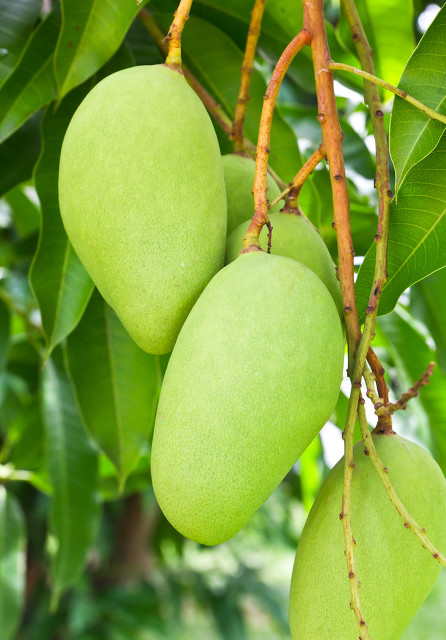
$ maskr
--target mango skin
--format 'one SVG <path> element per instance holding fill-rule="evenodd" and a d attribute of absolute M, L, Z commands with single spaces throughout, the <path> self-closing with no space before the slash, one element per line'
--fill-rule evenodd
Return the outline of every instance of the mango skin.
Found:
<path fill-rule="evenodd" d="M 228 235 L 240 224 L 249 218 L 254 214 L 254 197 L 251 191 L 254 185 L 255 169 L 255 160 L 235 154 L 226 154 L 222 158 L 226 184 L 227 204 L 227 233 Z M 281 194 L 281 189 L 269 173 L 267 178 L 268 194 L 268 199 L 271 201 Z M 281 208 L 282 203 L 280 202 L 271 209 L 272 212 L 277 211 Z"/>
<path fill-rule="evenodd" d="M 224 177 L 217 139 L 210 120 L 201 102 L 180 73 L 164 65 L 131 67 L 108 76 L 89 93 L 74 115 L 64 139 L 60 163 L 59 196 L 62 218 L 71 243 L 101 294 L 114 309 L 130 335 L 143 350 L 156 355 L 169 352 L 187 315 L 204 287 L 223 264 L 226 233 L 226 202 Z"/>
<path fill-rule="evenodd" d="M 432 588 L 441 568 L 410 530 L 405 529 L 403 521 L 388 497 L 370 459 L 363 454 L 364 445 L 362 441 L 354 447 L 355 468 L 353 477 L 352 500 L 352 529 L 356 540 L 355 559 L 357 574 L 361 583 L 359 592 L 364 616 L 372 640 L 398 640 Z M 350 596 L 344 547 L 343 529 L 339 519 L 342 501 L 343 473 L 343 459 L 330 471 L 311 510 L 298 546 L 292 577 L 290 599 L 290 624 L 293 640 L 356 640 L 358 633 L 355 617 L 349 606 Z M 373 439 L 380 458 L 389 470 L 389 476 L 402 502 L 418 523 L 425 528 L 430 539 L 441 552 L 446 553 L 446 481 L 441 470 L 431 456 L 421 447 L 397 435 L 375 435 Z"/>
<path fill-rule="evenodd" d="M 320 278 L 330 292 L 337 307 L 341 318 L 343 317 L 343 305 L 339 281 L 337 280 L 335 268 L 329 252 L 323 240 L 312 224 L 302 215 L 283 213 L 278 212 L 268 216 L 273 227 L 271 253 L 292 258 L 307 266 Z M 251 220 L 246 220 L 231 233 L 227 240 L 225 260 L 226 264 L 236 259 L 242 248 L 242 242 Z M 268 243 L 268 230 L 263 227 L 260 237 L 260 247 L 266 251 Z"/>
<path fill-rule="evenodd" d="M 256 252 L 243 255 L 218 273 L 203 292 L 182 328 L 167 368 L 160 397 L 152 447 L 152 478 L 154 491 L 162 511 L 174 527 L 185 536 L 206 545 L 220 544 L 236 534 L 273 491 L 325 423 L 335 406 L 342 377 L 344 343 L 340 320 L 330 294 L 314 273 L 302 264 L 288 258 Z"/>

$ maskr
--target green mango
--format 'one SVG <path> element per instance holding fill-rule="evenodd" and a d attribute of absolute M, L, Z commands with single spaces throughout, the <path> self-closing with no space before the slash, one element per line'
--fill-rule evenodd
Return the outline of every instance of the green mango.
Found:
<path fill-rule="evenodd" d="M 339 315 L 343 318 L 343 305 L 339 282 L 336 276 L 335 267 L 329 252 L 323 240 L 313 225 L 302 215 L 283 213 L 274 213 L 269 216 L 272 227 L 272 240 L 271 253 L 293 258 L 310 268 L 323 282 L 331 294 L 338 309 Z M 246 220 L 233 231 L 228 238 L 226 248 L 226 264 L 235 260 L 242 248 L 242 242 L 250 221 Z M 262 249 L 267 250 L 268 240 L 268 230 L 264 227 L 260 236 L 260 245 Z"/>
<path fill-rule="evenodd" d="M 68 236 L 77 254 L 102 295 L 113 308 L 130 335 L 141 348 L 150 353 L 160 354 L 169 352 L 187 315 L 206 284 L 223 265 L 226 230 L 226 200 L 223 168 L 216 135 L 206 110 L 181 73 L 165 65 L 131 67 L 111 75 L 95 86 L 78 108 L 66 132 L 60 159 L 59 196 L 61 213 Z"/>
<path fill-rule="evenodd" d="M 153 487 L 161 509 L 174 527 L 184 535 L 206 545 L 221 543 L 236 534 L 273 491 L 326 422 L 335 406 L 342 377 L 344 346 L 343 334 L 337 310 L 327 289 L 310 269 L 291 259 L 258 251 L 242 255 L 216 275 L 203 292 L 182 328 L 169 362 L 161 391 L 152 447 L 152 475 Z"/>
<path fill-rule="evenodd" d="M 354 448 L 355 468 L 353 474 L 351 519 L 353 534 L 356 541 L 355 552 L 356 571 L 360 584 L 359 594 L 364 617 L 372 640 L 398 640 L 434 585 L 441 568 L 411 531 L 405 528 L 403 520 L 390 501 L 369 457 L 364 455 L 364 444 L 362 440 Z M 291 585 L 290 602 L 290 624 L 293 640 L 356 640 L 359 634 L 355 617 L 349 605 L 351 599 L 344 547 L 343 529 L 339 517 L 342 502 L 344 458 L 329 473 L 310 512 L 297 549 Z M 429 453 L 416 444 L 396 435 L 374 435 L 373 439 L 380 458 L 389 471 L 389 477 L 405 507 L 420 526 L 424 527 L 431 541 L 442 553 L 446 553 L 446 481 L 440 469 Z"/>
<path fill-rule="evenodd" d="M 255 160 L 235 154 L 227 154 L 222 157 L 222 161 L 225 175 L 227 200 L 227 234 L 229 235 L 238 225 L 246 220 L 254 214 L 254 197 L 252 191 L 254 183 L 255 171 Z M 270 202 L 281 194 L 281 189 L 269 173 L 267 178 L 268 194 Z M 281 201 L 271 209 L 271 211 L 279 211 L 283 203 Z"/>

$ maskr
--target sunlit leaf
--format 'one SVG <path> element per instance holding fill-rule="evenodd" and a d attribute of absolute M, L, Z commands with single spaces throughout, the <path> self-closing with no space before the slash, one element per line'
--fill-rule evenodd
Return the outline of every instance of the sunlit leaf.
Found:
<path fill-rule="evenodd" d="M 60 7 L 58 4 L 33 33 L 18 64 L 2 86 L 0 92 L 0 142 L 7 138 L 25 122 L 31 115 L 50 102 L 56 97 L 57 92 L 53 68 L 53 53 L 60 26 Z"/>
<path fill-rule="evenodd" d="M 130 25 L 135 17 L 147 0 L 140 4 L 133 0 L 121 0 L 117 2 L 110 0 L 104 0 L 100 3 L 96 0 L 62 0 L 62 26 L 57 45 L 54 63 L 59 99 L 63 98 L 69 91 L 83 82 L 92 75 L 113 56 L 119 47 Z"/>
<path fill-rule="evenodd" d="M 427 30 L 405 68 L 398 86 L 434 110 L 446 114 L 446 4 Z M 411 168 L 428 155 L 437 145 L 445 128 L 444 124 L 436 120 L 432 120 L 422 112 L 404 100 L 396 98 L 394 103 L 390 127 L 390 152 L 396 171 L 396 188 L 399 198 L 399 190 Z"/>
<path fill-rule="evenodd" d="M 14 68 L 25 46 L 27 40 L 39 16 L 42 6 L 42 0 L 0 0 L 0 14 L 1 18 L 0 27 L 0 44 L 1 48 L 0 61 L 0 86 Z"/>
<path fill-rule="evenodd" d="M 33 170 L 39 156 L 41 144 L 39 127 L 40 129 L 41 111 L 33 116 L 17 131 L 0 145 L 0 196 L 9 191 L 17 185 L 28 180 L 32 177 Z"/>
<path fill-rule="evenodd" d="M 379 315 L 390 313 L 395 306 L 399 297 L 406 288 L 446 265 L 446 134 L 433 152 L 410 170 L 400 190 L 397 200 L 391 202 L 387 271 L 388 276 L 384 286 L 379 308 Z M 356 285 L 359 311 L 363 319 L 373 280 L 376 247 L 372 246 L 360 269 Z"/>
<path fill-rule="evenodd" d="M 14 496 L 7 492 L 5 487 L 0 484 L 0 627 L 3 640 L 14 640 L 15 635 L 24 605 L 25 589 L 26 557 L 26 539 L 25 520 L 20 506 Z"/>
<path fill-rule="evenodd" d="M 161 373 L 158 358 L 142 351 L 128 335 L 114 312 L 98 294 L 94 294 L 79 325 L 69 338 L 67 345 L 67 359 L 71 377 L 75 386 L 77 398 L 87 429 L 94 440 L 115 465 L 122 486 L 136 464 L 144 446 L 148 446 L 148 439 L 152 429 L 161 378 Z"/>
<path fill-rule="evenodd" d="M 49 108 L 44 117 L 42 125 L 42 153 L 35 172 L 35 185 L 40 199 L 42 210 L 41 230 L 38 249 L 30 273 L 30 282 L 40 308 L 47 345 L 47 355 L 77 324 L 87 304 L 93 288 L 93 284 L 69 242 L 60 215 L 58 201 L 58 175 L 60 152 L 64 133 L 76 108 L 87 91 L 83 86 L 64 101 L 56 112 Z"/>
<path fill-rule="evenodd" d="M 51 503 L 50 526 L 56 541 L 51 570 L 53 593 L 53 605 L 56 605 L 62 592 L 76 581 L 85 563 L 87 553 L 96 533 L 99 511 L 97 484 L 97 454 L 86 436 L 75 401 L 73 389 L 64 369 L 61 353 L 59 349 L 48 361 L 42 373 L 42 409 L 44 425 L 46 433 L 46 453 L 48 472 L 54 491 Z"/>

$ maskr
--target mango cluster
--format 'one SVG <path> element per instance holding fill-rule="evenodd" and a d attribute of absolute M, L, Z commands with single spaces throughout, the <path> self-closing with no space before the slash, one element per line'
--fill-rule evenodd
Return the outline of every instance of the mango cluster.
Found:
<path fill-rule="evenodd" d="M 344 355 L 341 294 L 332 259 L 316 229 L 301 215 L 272 211 L 273 242 L 271 255 L 261 250 L 238 255 L 253 209 L 254 160 L 231 154 L 222 158 L 215 133 L 205 109 L 179 70 L 163 65 L 129 68 L 107 77 L 91 91 L 75 113 L 64 140 L 60 163 L 59 197 L 61 213 L 69 239 L 102 296 L 112 306 L 133 339 L 144 350 L 155 355 L 172 352 L 161 390 L 152 446 L 152 477 L 155 494 L 166 517 L 184 535 L 205 545 L 219 544 L 234 536 L 274 490 L 327 421 L 335 407 L 341 383 Z M 438 573 L 437 566 L 403 529 L 372 472 L 370 461 L 358 453 L 359 462 L 354 481 L 354 528 L 358 533 L 358 566 L 364 581 L 364 607 L 377 640 L 394 640 L 423 601 Z M 343 471 L 338 465 L 328 477 L 311 512 L 298 549 L 291 593 L 291 626 L 294 639 L 344 640 L 356 637 L 349 601 L 342 532 L 338 519 Z M 430 455 L 399 437 L 381 436 L 377 446 L 393 471 L 397 487 L 442 548 L 446 549 L 446 482 Z M 281 193 L 272 179 L 267 183 L 270 200 Z M 391 615 L 391 602 L 405 600 L 397 616 Z M 411 590 L 411 598 L 404 598 L 404 584 Z"/>

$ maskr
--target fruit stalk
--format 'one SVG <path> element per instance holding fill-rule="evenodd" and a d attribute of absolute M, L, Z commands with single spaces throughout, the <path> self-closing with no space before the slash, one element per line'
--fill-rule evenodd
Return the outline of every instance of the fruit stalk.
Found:
<path fill-rule="evenodd" d="M 249 98 L 250 85 L 258 39 L 260 35 L 262 19 L 266 3 L 266 0 L 255 0 L 254 6 L 251 13 L 251 17 L 241 71 L 241 76 L 240 87 L 234 116 L 233 127 L 233 151 L 236 153 L 244 153 L 244 144 L 243 127 L 246 113 L 246 109 Z"/>
<path fill-rule="evenodd" d="M 168 55 L 166 59 L 166 64 L 176 67 L 181 67 L 182 60 L 181 57 L 181 35 L 185 24 L 188 19 L 191 6 L 193 0 L 181 0 L 174 15 L 174 18 L 164 42 L 168 42 Z"/>
<path fill-rule="evenodd" d="M 284 209 L 287 212 L 299 210 L 298 202 L 298 198 L 303 185 L 309 176 L 320 162 L 326 157 L 326 151 L 322 143 L 315 152 L 309 158 L 298 172 L 290 184 L 290 187 L 287 200 Z"/>
<path fill-rule="evenodd" d="M 282 81 L 289 66 L 296 55 L 304 46 L 310 44 L 310 32 L 304 28 L 296 35 L 283 52 L 274 70 L 265 94 L 258 135 L 254 189 L 255 212 L 250 225 L 243 240 L 243 251 L 255 247 L 260 248 L 259 235 L 264 224 L 268 224 L 267 173 L 268 169 L 268 159 L 271 127 L 276 101 Z"/>
<path fill-rule="evenodd" d="M 329 70 L 332 71 L 338 70 L 353 73 L 374 84 L 388 90 L 400 98 L 408 102 L 427 115 L 431 120 L 437 120 L 446 124 L 446 115 L 439 113 L 416 99 L 400 88 L 394 86 L 371 73 L 344 63 L 331 62 L 329 65 Z"/>
<path fill-rule="evenodd" d="M 389 476 L 389 470 L 382 462 L 376 450 L 367 422 L 364 406 L 359 403 L 358 412 L 358 417 L 365 448 L 364 453 L 369 456 L 384 486 L 391 501 L 403 520 L 404 527 L 411 530 L 420 541 L 423 547 L 429 551 L 434 559 L 438 561 L 442 566 L 446 567 L 446 558 L 432 543 L 428 538 L 426 530 L 417 523 L 409 513 L 399 498 L 394 488 Z M 392 436 L 382 436 L 386 438 Z"/>
<path fill-rule="evenodd" d="M 311 33 L 311 44 L 318 102 L 318 119 L 321 126 L 323 143 L 327 153 L 333 196 L 334 222 L 338 245 L 338 270 L 344 307 L 344 313 L 349 351 L 349 375 L 352 381 L 352 388 L 344 433 L 345 455 L 342 509 L 340 516 L 344 531 L 345 549 L 351 596 L 351 606 L 355 615 L 361 640 L 371 640 L 361 607 L 359 593 L 359 583 L 356 574 L 354 558 L 354 540 L 351 523 L 351 491 L 354 466 L 353 455 L 353 436 L 360 391 L 362 373 L 368 348 L 356 352 L 358 344 L 362 342 L 354 284 L 354 269 L 353 262 L 354 252 L 351 234 L 349 211 L 349 201 L 342 148 L 342 140 L 343 136 L 338 117 L 332 74 L 328 70 L 328 65 L 331 59 L 326 35 L 323 5 L 323 0 L 304 0 L 304 23 Z"/>

